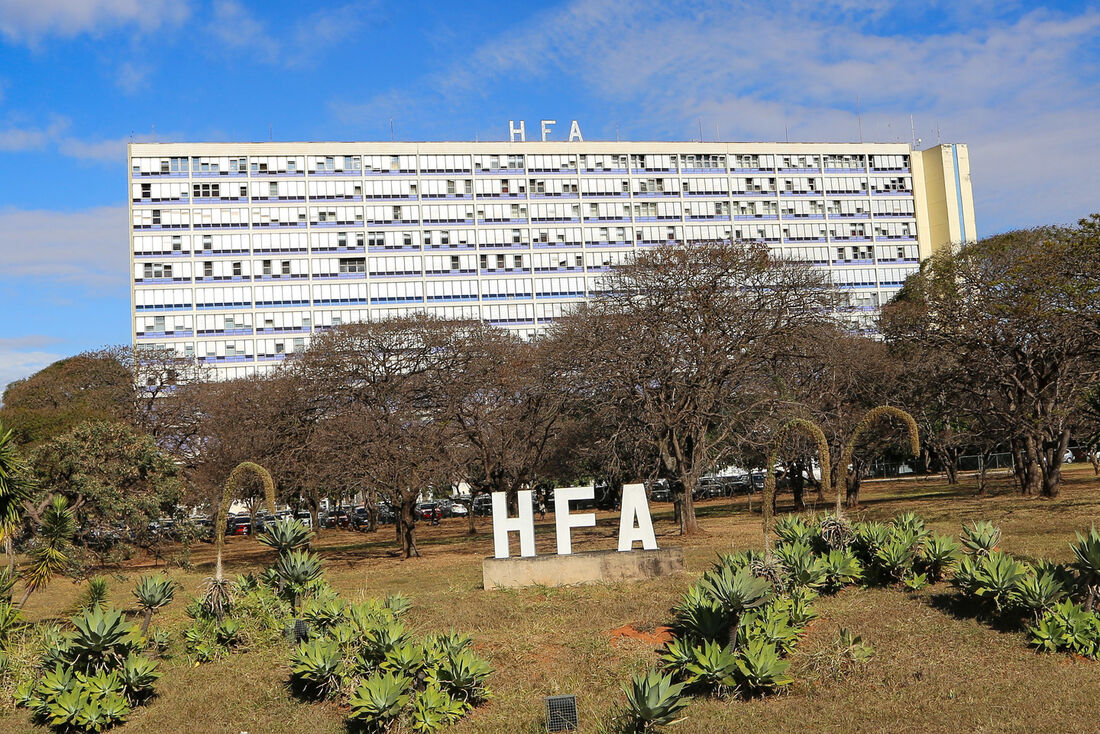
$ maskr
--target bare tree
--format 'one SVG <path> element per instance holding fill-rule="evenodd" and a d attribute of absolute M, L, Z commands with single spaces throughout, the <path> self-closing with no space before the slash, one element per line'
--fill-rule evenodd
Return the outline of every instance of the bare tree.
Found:
<path fill-rule="evenodd" d="M 1056 496 L 1060 490 L 1062 462 L 1086 387 L 1096 378 L 1100 364 L 1100 243 L 1100 215 L 1093 215 L 1075 227 L 1050 227 L 1006 233 L 935 255 L 905 286 L 894 302 L 884 309 L 883 330 L 891 342 L 913 344 L 950 356 L 951 382 L 964 402 L 980 413 L 1010 439 L 1023 493 Z"/>
<path fill-rule="evenodd" d="M 572 345 L 570 361 L 577 379 L 587 385 L 589 393 L 636 422 L 640 433 L 660 458 L 662 472 L 673 481 L 682 534 L 698 532 L 692 495 L 701 476 L 730 458 L 733 437 L 773 406 L 777 398 L 768 368 L 796 349 L 798 337 L 806 329 L 827 319 L 834 292 L 810 265 L 773 258 L 763 244 L 714 242 L 681 246 L 664 246 L 645 253 L 632 263 L 613 270 L 604 281 L 602 292 L 590 305 L 554 326 L 559 343 Z"/>

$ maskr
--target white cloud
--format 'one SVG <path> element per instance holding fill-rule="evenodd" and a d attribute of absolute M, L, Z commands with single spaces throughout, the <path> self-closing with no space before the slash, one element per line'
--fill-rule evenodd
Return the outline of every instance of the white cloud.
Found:
<path fill-rule="evenodd" d="M 50 145 L 67 129 L 69 124 L 65 118 L 55 118 L 50 124 L 44 127 L 40 126 L 31 126 L 9 125 L 0 128 L 0 152 L 21 152 L 42 150 Z"/>
<path fill-rule="evenodd" d="M 152 70 L 149 66 L 126 61 L 119 65 L 114 81 L 118 87 L 128 94 L 133 94 L 144 88 Z"/>
<path fill-rule="evenodd" d="M 301 18 L 287 32 L 280 34 L 272 31 L 243 4 L 237 0 L 215 0 L 213 7 L 213 16 L 208 26 L 209 33 L 220 42 L 222 48 L 238 53 L 250 54 L 254 61 L 291 67 L 310 66 L 327 47 L 344 42 L 360 30 L 365 23 L 376 18 L 379 5 L 373 0 L 358 0 L 342 6 L 326 7 Z"/>
<path fill-rule="evenodd" d="M 127 207 L 101 207 L 74 212 L 0 208 L 0 261 L 4 262 L 3 276 L 13 278 L 31 277 L 101 289 L 126 289 L 128 272 Z"/>
<path fill-rule="evenodd" d="M 725 140 L 782 140 L 789 126 L 791 140 L 857 140 L 856 98 L 860 97 L 864 140 L 911 141 L 910 113 L 925 147 L 935 142 L 939 128 L 944 140 L 969 143 L 980 232 L 1052 221 L 1068 221 L 1099 207 L 1094 194 L 1100 187 L 1100 152 L 1094 133 L 1100 126 L 1100 55 L 1100 8 L 1063 13 L 1043 9 L 1021 12 L 1019 3 L 934 3 L 931 7 L 887 0 L 870 5 L 843 0 L 815 3 L 677 2 L 595 0 L 556 7 L 484 41 L 414 87 L 420 92 L 384 91 L 365 103 L 330 102 L 335 117 L 346 122 L 381 117 L 400 100 L 403 115 L 430 120 L 441 110 L 486 109 L 479 101 L 509 94 L 516 84 L 534 85 L 558 77 L 573 79 L 585 94 L 623 112 L 624 136 L 698 138 L 698 118 L 702 118 L 704 139 L 713 139 L 716 122 Z"/>
<path fill-rule="evenodd" d="M 144 32 L 155 30 L 163 25 L 175 25 L 186 19 L 190 13 L 190 0 L 0 0 L 0 33 L 9 40 L 35 45 L 46 36 L 72 37 L 83 34 L 98 35 L 106 31 L 126 26 L 133 26 Z"/>
<path fill-rule="evenodd" d="M 60 340 L 43 335 L 31 335 L 31 336 L 8 338 L 0 338 L 0 396 L 10 382 L 29 376 L 63 357 L 60 354 L 40 349 L 56 343 Z"/>

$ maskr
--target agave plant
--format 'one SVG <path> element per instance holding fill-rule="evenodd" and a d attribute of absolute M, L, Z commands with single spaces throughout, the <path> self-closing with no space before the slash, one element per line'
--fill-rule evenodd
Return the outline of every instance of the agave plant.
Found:
<path fill-rule="evenodd" d="M 743 646 L 751 641 L 762 639 L 772 644 L 785 653 L 789 653 L 795 646 L 802 628 L 791 625 L 788 605 L 778 605 L 773 603 L 757 611 L 747 613 L 742 618 L 739 633 L 739 645 Z"/>
<path fill-rule="evenodd" d="M 280 556 L 284 555 L 293 551 L 307 549 L 315 534 L 299 520 L 292 518 L 279 519 L 258 535 L 259 542 L 276 550 Z"/>
<path fill-rule="evenodd" d="M 1065 650 L 1076 654 L 1094 657 L 1100 656 L 1100 617 L 1067 599 L 1055 605 L 1039 619 L 1036 625 L 1030 628 L 1031 643 L 1043 650 L 1054 652 Z"/>
<path fill-rule="evenodd" d="M 688 675 L 687 666 L 695 660 L 694 654 L 695 642 L 691 637 L 678 637 L 668 642 L 662 652 L 660 657 L 663 669 L 670 673 L 677 680 L 684 680 Z"/>
<path fill-rule="evenodd" d="M 930 580 L 934 582 L 941 580 L 947 571 L 954 569 L 958 561 L 960 553 L 960 546 L 950 536 L 934 533 L 929 536 L 924 548 L 923 557 L 923 565 Z"/>
<path fill-rule="evenodd" d="M 746 569 L 735 573 L 728 567 L 718 572 L 708 572 L 701 582 L 702 590 L 720 606 L 726 615 L 728 628 L 727 638 L 731 649 L 735 649 L 737 644 L 737 635 L 740 616 L 746 611 L 766 604 L 772 597 L 772 589 L 768 582 L 752 575 Z"/>
<path fill-rule="evenodd" d="M 860 580 L 863 576 L 863 567 L 852 552 L 847 549 L 833 549 L 820 558 L 820 563 L 823 574 L 822 587 L 825 591 L 834 592 L 847 585 Z"/>
<path fill-rule="evenodd" d="M 21 611 L 8 601 L 0 601 L 0 649 L 2 649 L 7 641 L 12 635 L 25 626 L 25 622 L 22 617 Z"/>
<path fill-rule="evenodd" d="M 343 621 L 345 604 L 339 597 L 334 594 L 311 599 L 302 605 L 301 616 L 309 623 L 310 627 L 322 631 L 326 631 L 334 627 Z"/>
<path fill-rule="evenodd" d="M 1100 535 L 1094 525 L 1087 536 L 1077 532 L 1077 542 L 1070 545 L 1076 558 L 1072 566 L 1077 572 L 1081 582 L 1085 587 L 1087 596 L 1085 604 L 1086 609 L 1091 610 L 1095 608 L 1100 597 Z"/>
<path fill-rule="evenodd" d="M 322 565 L 319 557 L 306 551 L 294 550 L 282 555 L 277 559 L 274 568 L 285 589 L 289 594 L 292 607 L 296 612 L 299 597 L 305 590 L 307 585 L 319 578 L 322 573 Z"/>
<path fill-rule="evenodd" d="M 873 562 L 879 549 L 886 544 L 890 536 L 890 527 L 880 522 L 868 522 L 866 523 L 857 523 L 853 529 L 853 536 L 852 547 L 861 561 L 866 566 Z"/>
<path fill-rule="evenodd" d="M 819 588 L 825 581 L 825 570 L 807 542 L 799 540 L 781 545 L 776 549 L 775 554 L 785 572 L 784 576 L 787 588 Z"/>
<path fill-rule="evenodd" d="M 71 613 L 76 613 L 107 605 L 109 590 L 108 580 L 100 575 L 88 579 L 87 584 L 72 606 Z"/>
<path fill-rule="evenodd" d="M 141 577 L 132 593 L 137 598 L 139 606 L 143 611 L 144 615 L 141 629 L 142 635 L 147 632 L 154 613 L 171 602 L 174 596 L 175 584 L 165 576 L 159 574 Z"/>
<path fill-rule="evenodd" d="M 379 667 L 384 672 L 392 672 L 416 680 L 420 677 L 428 662 L 424 647 L 419 643 L 412 641 L 408 641 L 396 646 L 387 653 Z"/>
<path fill-rule="evenodd" d="M 737 676 L 739 687 L 744 694 L 751 696 L 771 692 L 788 685 L 794 680 L 785 674 L 791 664 L 780 657 L 776 646 L 762 639 L 758 639 L 749 642 L 738 654 L 737 663 L 739 672 Z"/>
<path fill-rule="evenodd" d="M 983 557 L 993 552 L 1000 541 L 1001 530 L 988 521 L 976 521 L 970 525 L 963 527 L 962 544 L 965 552 L 972 556 Z"/>
<path fill-rule="evenodd" d="M 412 731 L 418 734 L 430 734 L 448 726 L 459 720 L 469 708 L 464 702 L 453 700 L 444 692 L 434 685 L 430 685 L 417 695 L 413 702 L 409 724 Z"/>
<path fill-rule="evenodd" d="M 489 692 L 486 684 L 492 669 L 486 661 L 478 657 L 471 650 L 464 650 L 459 653 L 448 657 L 441 661 L 435 673 L 435 678 L 440 688 L 448 693 L 454 699 L 475 705 L 488 698 Z"/>
<path fill-rule="evenodd" d="M 812 541 L 814 532 L 802 516 L 790 514 L 778 518 L 774 524 L 774 530 L 781 544 L 804 543 L 808 544 Z"/>
<path fill-rule="evenodd" d="M 300 643 L 290 656 L 291 683 L 298 693 L 311 699 L 320 700 L 329 697 L 339 689 L 344 668 L 342 655 L 339 647 L 336 643 L 316 640 Z"/>
<path fill-rule="evenodd" d="M 994 550 L 973 564 L 967 564 L 966 579 L 969 592 L 976 596 L 992 602 L 995 612 L 999 615 L 1014 601 L 1017 585 L 1027 576 L 1028 568 L 1002 551 Z"/>
<path fill-rule="evenodd" d="M 672 627 L 678 636 L 687 636 L 702 640 L 722 640 L 728 635 L 728 618 L 722 607 L 705 592 L 700 585 L 689 587 L 679 603 L 673 610 L 675 615 Z"/>
<path fill-rule="evenodd" d="M 376 623 L 367 628 L 363 634 L 362 643 L 363 652 L 365 657 L 375 663 L 379 663 L 394 649 L 408 640 L 409 636 L 402 623 L 394 621 Z"/>
<path fill-rule="evenodd" d="M 682 720 L 681 712 L 689 704 L 689 698 L 683 694 L 684 684 L 672 682 L 671 676 L 651 671 L 645 674 L 633 676 L 630 686 L 625 688 L 626 702 L 624 729 L 633 734 L 646 734 L 654 731 L 659 727 L 669 726 Z"/>
<path fill-rule="evenodd" d="M 401 676 L 375 674 L 365 679 L 357 688 L 349 700 L 351 717 L 360 725 L 377 732 L 387 732 L 395 725 L 411 699 L 411 681 Z"/>
<path fill-rule="evenodd" d="M 155 683 L 160 676 L 157 662 L 143 656 L 131 653 L 123 662 L 117 673 L 126 697 L 133 704 L 137 704 L 146 700 L 153 695 Z"/>
<path fill-rule="evenodd" d="M 876 566 L 884 572 L 893 582 L 901 582 L 906 575 L 911 569 L 918 552 L 917 538 L 911 531 L 895 529 L 890 532 L 886 543 L 882 545 L 875 551 L 874 560 Z"/>
<path fill-rule="evenodd" d="M 73 627 L 68 654 L 75 668 L 82 671 L 93 671 L 116 667 L 131 652 L 142 645 L 143 641 L 133 625 L 124 619 L 122 612 L 112 609 L 93 608 L 82 613 L 71 620 Z"/>
<path fill-rule="evenodd" d="M 696 690 L 723 697 L 732 692 L 737 685 L 735 677 L 738 670 L 736 653 L 730 651 L 717 642 L 705 642 L 692 648 L 692 661 L 687 664 L 685 669 L 688 685 Z"/>
<path fill-rule="evenodd" d="M 1045 569 L 1030 569 L 1026 575 L 1018 579 L 1012 593 L 1015 600 L 1020 606 L 1031 612 L 1036 622 L 1046 612 L 1066 595 L 1065 589 L 1055 573 Z"/>

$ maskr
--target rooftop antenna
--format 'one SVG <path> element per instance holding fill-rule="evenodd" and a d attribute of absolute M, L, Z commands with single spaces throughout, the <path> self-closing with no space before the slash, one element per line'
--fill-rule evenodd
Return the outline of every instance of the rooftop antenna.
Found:
<path fill-rule="evenodd" d="M 156 142 L 155 137 L 155 124 L 151 124 L 151 142 L 155 143 Z"/>
<path fill-rule="evenodd" d="M 616 141 L 619 142 L 620 138 L 619 123 L 616 123 Z"/>
<path fill-rule="evenodd" d="M 859 141 L 862 145 L 863 142 L 862 124 L 861 113 L 861 103 L 860 98 L 857 94 L 857 117 Z"/>
<path fill-rule="evenodd" d="M 720 137 L 720 134 L 719 123 L 716 119 L 715 126 L 715 140 L 716 142 L 720 142 L 721 135 Z"/>
<path fill-rule="evenodd" d="M 937 145 L 942 144 L 941 135 L 941 131 L 939 126 L 938 124 L 936 129 L 937 141 Z"/>
<path fill-rule="evenodd" d="M 703 135 L 702 128 L 701 117 L 698 118 L 699 134 L 699 143 L 703 142 Z"/>
<path fill-rule="evenodd" d="M 394 127 L 394 120 L 390 116 L 389 121 L 391 136 L 391 142 L 393 142 L 395 138 Z"/>
<path fill-rule="evenodd" d="M 269 123 L 269 142 L 273 142 L 273 123 Z"/>
<path fill-rule="evenodd" d="M 916 136 L 915 129 L 914 118 L 912 114 L 910 114 L 911 133 L 913 138 L 914 146 L 915 147 L 919 145 L 918 139 Z"/>

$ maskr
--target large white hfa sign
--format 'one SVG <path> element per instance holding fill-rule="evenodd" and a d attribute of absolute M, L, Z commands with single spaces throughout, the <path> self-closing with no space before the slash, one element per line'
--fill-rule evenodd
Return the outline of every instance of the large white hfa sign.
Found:
<path fill-rule="evenodd" d="M 492 509 L 495 558 L 510 558 L 509 546 L 510 534 L 517 533 L 519 537 L 520 555 L 524 557 L 536 556 L 532 490 L 518 491 L 518 517 L 508 516 L 506 492 L 492 492 Z M 644 486 L 639 484 L 623 486 L 618 542 L 618 551 L 632 551 L 634 542 L 641 542 L 643 550 L 657 550 L 657 545 Z M 554 493 L 557 551 L 559 555 L 571 554 L 571 529 L 575 527 L 593 527 L 596 523 L 596 513 L 570 513 L 570 502 L 594 499 L 594 487 L 557 488 Z"/>

